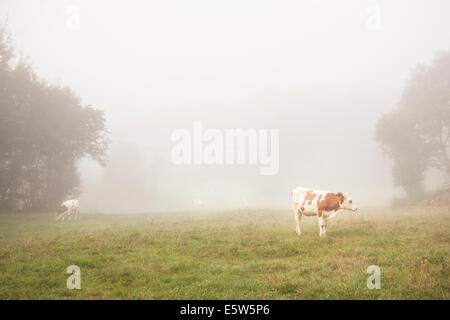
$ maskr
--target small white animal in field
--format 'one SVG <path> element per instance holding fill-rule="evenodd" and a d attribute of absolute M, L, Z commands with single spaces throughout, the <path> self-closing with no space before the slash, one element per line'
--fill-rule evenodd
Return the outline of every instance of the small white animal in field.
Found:
<path fill-rule="evenodd" d="M 320 236 L 326 236 L 327 221 L 337 215 L 341 210 L 349 210 L 355 212 L 357 209 L 348 194 L 340 192 L 334 193 L 327 191 L 301 187 L 297 187 L 291 191 L 292 205 L 296 223 L 296 233 L 300 236 L 301 234 L 300 223 L 302 215 L 309 216 L 317 216 L 319 222 Z"/>
<path fill-rule="evenodd" d="M 79 201 L 77 200 L 68 200 L 61 203 L 61 204 L 56 213 L 56 221 L 61 220 L 59 219 L 64 220 L 67 214 L 68 220 L 71 220 L 71 216 L 74 215 L 74 219 L 77 220 L 79 211 Z"/>
<path fill-rule="evenodd" d="M 195 207 L 204 207 L 204 204 L 203 200 L 199 199 L 193 199 L 192 202 Z"/>
<path fill-rule="evenodd" d="M 246 199 L 244 198 L 240 201 L 238 209 L 239 213 L 249 213 L 249 201 Z"/>

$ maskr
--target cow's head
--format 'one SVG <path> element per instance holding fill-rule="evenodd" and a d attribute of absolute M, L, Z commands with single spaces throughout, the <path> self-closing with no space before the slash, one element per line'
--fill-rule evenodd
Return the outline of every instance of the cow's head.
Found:
<path fill-rule="evenodd" d="M 56 219 L 60 218 L 58 217 L 60 216 L 69 209 L 64 205 L 61 205 L 58 209 L 56 213 Z"/>
<path fill-rule="evenodd" d="M 340 198 L 340 208 L 346 210 L 350 210 L 355 212 L 357 211 L 357 207 L 355 206 L 353 201 L 351 197 L 346 193 L 339 192 L 338 195 Z"/>

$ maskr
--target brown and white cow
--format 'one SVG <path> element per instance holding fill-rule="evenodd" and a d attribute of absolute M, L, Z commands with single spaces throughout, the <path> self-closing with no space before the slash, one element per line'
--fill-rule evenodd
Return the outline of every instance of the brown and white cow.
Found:
<path fill-rule="evenodd" d="M 292 203 L 296 224 L 296 234 L 301 235 L 300 223 L 302 215 L 309 216 L 317 216 L 319 222 L 320 236 L 325 236 L 326 234 L 327 221 L 337 215 L 342 210 L 350 210 L 355 212 L 357 209 L 348 194 L 340 192 L 334 193 L 327 191 L 301 187 L 296 187 L 291 193 Z"/>
<path fill-rule="evenodd" d="M 56 221 L 61 220 L 59 219 L 64 220 L 67 214 L 68 220 L 71 220 L 72 213 L 74 215 L 74 219 L 77 220 L 79 211 L 79 201 L 77 200 L 67 200 L 62 203 L 58 209 L 56 213 Z"/>

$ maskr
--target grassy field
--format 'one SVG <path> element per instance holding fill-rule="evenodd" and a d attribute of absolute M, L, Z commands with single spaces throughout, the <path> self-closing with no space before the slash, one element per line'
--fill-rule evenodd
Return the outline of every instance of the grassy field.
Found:
<path fill-rule="evenodd" d="M 80 214 L 80 220 L 55 222 L 53 214 L 0 214 L 0 299 L 448 299 L 450 291 L 448 257 L 450 246 L 450 213 L 448 208 L 409 208 L 396 210 L 386 209 L 361 210 L 358 214 L 342 213 L 328 223 L 328 238 L 319 238 L 316 217 L 303 218 L 303 236 L 295 236 L 293 215 L 290 210 L 277 211 L 259 210 L 227 212 L 174 213 L 170 214 Z M 66 289 L 66 267 L 77 264 L 81 269 L 81 290 Z M 379 265 L 382 274 L 380 290 L 368 290 L 366 284 L 367 276 L 366 270 L 369 265 Z"/>

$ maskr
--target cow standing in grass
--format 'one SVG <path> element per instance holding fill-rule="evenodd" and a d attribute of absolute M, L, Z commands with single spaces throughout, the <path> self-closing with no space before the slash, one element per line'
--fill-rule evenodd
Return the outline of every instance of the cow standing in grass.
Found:
<path fill-rule="evenodd" d="M 64 220 L 67 214 L 68 220 L 71 220 L 71 216 L 74 215 L 74 219 L 77 220 L 79 211 L 79 201 L 77 200 L 67 200 L 62 203 L 58 209 L 56 213 L 56 221 L 61 220 L 59 219 Z"/>
<path fill-rule="evenodd" d="M 300 236 L 301 234 L 300 223 L 302 215 L 309 216 L 317 216 L 319 224 L 320 236 L 326 236 L 327 221 L 337 215 L 340 211 L 345 210 L 356 211 L 357 209 L 354 205 L 352 200 L 347 193 L 338 192 L 334 193 L 322 190 L 317 190 L 301 187 L 296 187 L 291 193 L 292 203 L 296 224 L 296 233 Z"/>

